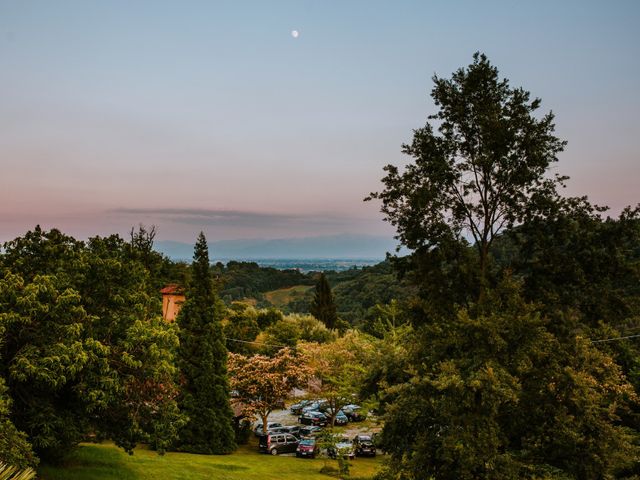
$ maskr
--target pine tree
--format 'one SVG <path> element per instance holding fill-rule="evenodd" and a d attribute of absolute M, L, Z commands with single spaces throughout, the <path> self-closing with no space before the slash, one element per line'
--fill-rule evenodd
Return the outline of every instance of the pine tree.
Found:
<path fill-rule="evenodd" d="M 321 273 L 315 288 L 315 293 L 313 302 L 310 308 L 311 314 L 316 318 L 321 321 L 330 329 L 336 328 L 338 319 L 333 295 L 329 284 L 324 273 Z"/>
<path fill-rule="evenodd" d="M 179 364 L 183 381 L 180 405 L 182 410 L 190 419 L 180 433 L 179 450 L 193 453 L 212 454 L 228 454 L 236 448 L 232 423 L 233 415 L 230 405 L 230 398 L 227 371 L 227 352 L 220 322 L 220 308 L 210 271 L 208 248 L 204 234 L 201 232 L 195 246 L 192 267 L 192 280 L 187 293 L 187 299 L 178 317 L 180 333 Z"/>

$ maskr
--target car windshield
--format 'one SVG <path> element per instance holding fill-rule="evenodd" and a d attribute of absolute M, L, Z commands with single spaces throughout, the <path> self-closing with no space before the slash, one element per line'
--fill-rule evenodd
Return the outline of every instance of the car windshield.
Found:
<path fill-rule="evenodd" d="M 315 444 L 315 440 L 311 439 L 304 439 L 300 441 L 300 445 L 308 446 L 312 446 Z"/>
<path fill-rule="evenodd" d="M 364 442 L 371 442 L 371 437 L 369 436 L 359 436 L 359 441 Z"/>

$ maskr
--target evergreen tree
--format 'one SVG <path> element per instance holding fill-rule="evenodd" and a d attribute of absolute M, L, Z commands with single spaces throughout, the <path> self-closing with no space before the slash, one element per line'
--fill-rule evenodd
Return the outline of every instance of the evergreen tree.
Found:
<path fill-rule="evenodd" d="M 232 421 L 233 415 L 230 405 L 230 397 L 227 373 L 227 352 L 220 322 L 220 307 L 211 275 L 207 243 L 204 235 L 201 231 L 195 246 L 192 267 L 192 280 L 187 293 L 187 299 L 178 317 L 180 332 L 179 364 L 182 376 L 182 390 L 180 405 L 183 412 L 190 418 L 180 433 L 180 450 L 193 453 L 212 454 L 229 454 L 235 447 L 234 433 Z"/>
<path fill-rule="evenodd" d="M 321 274 L 315 287 L 315 293 L 313 302 L 310 308 L 310 313 L 316 318 L 321 321 L 330 329 L 336 328 L 338 319 L 333 294 L 327 279 L 324 273 Z"/>

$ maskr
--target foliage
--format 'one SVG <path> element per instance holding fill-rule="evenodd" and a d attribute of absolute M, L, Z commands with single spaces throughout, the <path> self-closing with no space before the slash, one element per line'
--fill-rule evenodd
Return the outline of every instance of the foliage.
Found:
<path fill-rule="evenodd" d="M 507 278 L 497 291 L 490 291 L 484 305 L 472 311 L 459 310 L 455 316 L 426 323 L 420 332 L 421 341 L 412 363 L 416 370 L 410 382 L 395 387 L 397 400 L 388 408 L 382 446 L 393 456 L 385 478 L 506 479 L 537 478 L 540 471 L 554 469 L 568 478 L 591 479 L 615 478 L 619 468 L 635 462 L 639 456 L 629 431 L 618 424 L 619 416 L 638 397 L 615 363 L 584 338 L 572 336 L 562 338 L 550 332 L 547 321 L 534 306 L 522 302 L 517 286 Z"/>
<path fill-rule="evenodd" d="M 303 284 L 311 285 L 313 281 L 304 274 L 296 270 L 280 270 L 270 267 L 261 267 L 253 262 L 246 262 L 230 261 L 225 265 L 217 263 L 213 272 L 221 277 L 223 285 L 219 295 L 228 303 L 246 298 L 253 298 L 262 299 L 262 294 L 272 290 Z"/>
<path fill-rule="evenodd" d="M 405 280 L 399 279 L 394 271 L 390 262 L 382 262 L 381 264 L 371 267 L 366 267 L 361 270 L 357 271 L 358 274 L 349 279 L 336 284 L 334 290 L 336 304 L 339 316 L 347 320 L 352 324 L 362 326 L 366 330 L 367 326 L 375 317 L 370 310 L 378 304 L 387 304 L 394 300 L 399 301 L 406 301 L 417 293 L 415 287 Z"/>
<path fill-rule="evenodd" d="M 321 273 L 316 284 L 315 289 L 314 298 L 310 308 L 310 313 L 316 318 L 324 323 L 329 329 L 333 329 L 337 327 L 338 316 L 337 316 L 333 293 L 324 273 Z"/>
<path fill-rule="evenodd" d="M 391 387 L 407 382 L 411 379 L 411 354 L 416 345 L 416 335 L 414 329 L 407 319 L 403 321 L 408 315 L 405 309 L 400 307 L 395 301 L 387 306 L 378 306 L 379 317 L 373 326 L 375 336 L 373 354 L 368 363 L 363 381 L 360 388 L 360 397 L 365 398 L 371 398 L 377 405 L 378 413 L 384 413 L 387 404 L 392 403 L 397 392 Z"/>
<path fill-rule="evenodd" d="M 269 355 L 273 354 L 284 348 L 288 348 L 295 349 L 300 338 L 301 331 L 297 323 L 288 321 L 284 318 L 269 327 L 256 338 L 256 341 L 259 346 L 262 353 Z"/>
<path fill-rule="evenodd" d="M 263 309 L 258 311 L 257 322 L 260 329 L 263 330 L 268 327 L 272 325 L 283 318 L 283 313 L 279 310 L 275 308 L 271 307 L 272 308 Z"/>
<path fill-rule="evenodd" d="M 290 314 L 283 319 L 287 322 L 295 323 L 298 327 L 300 332 L 299 339 L 306 342 L 325 343 L 333 341 L 336 337 L 335 333 L 328 329 L 327 326 L 312 315 Z"/>
<path fill-rule="evenodd" d="M 258 323 L 258 313 L 252 306 L 235 302 L 229 310 L 228 308 L 224 326 L 224 333 L 227 349 L 231 352 L 244 354 L 248 354 L 255 350 L 255 345 L 247 342 L 253 342 L 256 338 L 260 331 Z"/>
<path fill-rule="evenodd" d="M 313 376 L 321 381 L 317 393 L 328 401 L 327 413 L 330 419 L 330 424 L 334 425 L 336 415 L 343 406 L 353 403 L 355 396 L 359 393 L 375 350 L 375 346 L 370 337 L 356 330 L 351 330 L 334 342 L 325 344 L 307 343 L 301 343 L 300 348 L 312 370 Z"/>
<path fill-rule="evenodd" d="M 178 362 L 181 373 L 181 387 L 179 399 L 180 408 L 188 417 L 188 421 L 180 432 L 179 449 L 192 453 L 219 454 L 229 453 L 236 448 L 232 423 L 233 415 L 230 405 L 230 398 L 227 374 L 227 352 L 220 322 L 221 312 L 221 305 L 215 294 L 213 280 L 210 270 L 208 250 L 204 234 L 200 233 L 194 249 L 194 259 L 192 265 L 192 280 L 187 293 L 187 298 L 178 316 L 180 345 L 178 352 Z"/>
<path fill-rule="evenodd" d="M 402 244 L 413 250 L 428 251 L 437 248 L 445 253 L 448 247 L 462 241 L 465 234 L 472 236 L 478 255 L 478 276 L 481 286 L 485 283 L 490 247 L 496 235 L 504 228 L 519 223 L 532 208 L 554 194 L 556 186 L 564 178 L 548 179 L 545 175 L 550 165 L 557 160 L 556 155 L 563 150 L 565 143 L 554 136 L 553 114 L 549 113 L 537 120 L 533 115 L 542 102 L 538 99 L 530 100 L 530 94 L 521 88 L 511 88 L 507 79 L 499 79 L 498 71 L 483 54 L 475 53 L 472 64 L 453 73 L 451 79 L 432 77 L 435 84 L 431 94 L 438 111 L 427 118 L 434 121 L 415 131 L 412 143 L 403 147 L 403 152 L 416 159 L 402 172 L 394 165 L 385 166 L 384 191 L 370 194 L 367 199 L 380 199 L 386 219 L 396 228 Z"/>
<path fill-rule="evenodd" d="M 256 355 L 248 357 L 233 353 L 229 353 L 229 369 L 232 389 L 237 392 L 238 398 L 242 403 L 245 415 L 249 417 L 260 416 L 263 425 L 268 425 L 268 415 L 276 408 L 281 408 L 293 389 L 304 386 L 309 377 L 309 369 L 300 357 L 294 354 L 292 350 L 285 348 L 280 350 L 272 357 L 261 355 Z"/>
<path fill-rule="evenodd" d="M 0 354 L 5 362 L 0 367 L 13 402 L 10 418 L 17 428 L 25 432 L 38 453 L 50 458 L 60 456 L 90 434 L 100 437 L 109 436 L 130 452 L 138 441 L 149 442 L 161 450 L 171 441 L 173 426 L 180 422 L 175 400 L 173 352 L 178 340 L 171 327 L 156 318 L 160 305 L 150 294 L 149 272 L 132 253 L 136 250 L 117 236 L 91 238 L 88 242 L 80 242 L 55 230 L 45 232 L 38 228 L 6 244 L 0 259 L 4 272 L 0 292 L 0 324 L 4 326 Z M 135 385 L 144 385 L 145 389 L 137 391 Z"/>
<path fill-rule="evenodd" d="M 570 199 L 558 204 L 543 218 L 535 218 L 509 233 L 507 240 L 515 247 L 511 259 L 505 261 L 508 267 L 524 278 L 526 295 L 543 303 L 549 312 L 564 308 L 570 308 L 581 312 L 583 322 L 590 327 L 596 327 L 601 320 L 615 326 L 640 314 L 640 207 L 625 209 L 617 219 L 610 218 L 602 219 L 599 215 L 601 208 L 591 206 L 585 199 Z"/>
<path fill-rule="evenodd" d="M 11 401 L 6 394 L 7 390 L 3 380 L 0 376 L 0 461 L 17 468 L 26 468 L 37 465 L 38 461 L 33 452 L 30 444 L 25 433 L 20 431 L 14 426 L 9 417 Z"/>
<path fill-rule="evenodd" d="M 295 348 L 299 341 L 322 343 L 333 341 L 336 337 L 335 333 L 331 331 L 320 321 L 310 315 L 290 314 L 268 327 L 263 333 L 258 336 L 257 341 L 264 344 L 261 349 L 264 353 L 269 354 L 274 352 L 283 347 Z"/>

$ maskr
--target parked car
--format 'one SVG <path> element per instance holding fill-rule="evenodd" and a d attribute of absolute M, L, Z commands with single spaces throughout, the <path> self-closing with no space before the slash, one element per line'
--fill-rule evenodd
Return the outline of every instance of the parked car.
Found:
<path fill-rule="evenodd" d="M 354 449 L 357 456 L 376 456 L 376 448 L 371 437 L 367 435 L 356 435 L 353 440 Z"/>
<path fill-rule="evenodd" d="M 291 453 L 296 452 L 299 442 L 298 438 L 293 435 L 284 433 L 280 433 L 276 434 L 269 434 L 261 436 L 259 440 L 259 448 L 261 452 L 268 453 L 272 455 L 277 455 L 283 453 Z"/>
<path fill-rule="evenodd" d="M 300 415 L 302 412 L 303 408 L 313 403 L 313 401 L 311 400 L 301 400 L 301 401 L 295 404 L 291 405 L 290 410 L 291 413 L 295 415 Z"/>
<path fill-rule="evenodd" d="M 339 410 L 336 415 L 335 420 L 335 425 L 341 426 L 347 424 L 349 420 L 342 410 Z"/>
<path fill-rule="evenodd" d="M 307 457 L 314 458 L 319 452 L 319 447 L 317 442 L 315 438 L 305 438 L 300 441 L 296 451 L 296 457 Z"/>
<path fill-rule="evenodd" d="M 338 439 L 334 446 L 328 447 L 327 452 L 328 456 L 335 459 L 339 456 L 346 457 L 350 459 L 355 459 L 355 453 L 353 443 L 347 437 L 343 437 Z"/>
<path fill-rule="evenodd" d="M 319 411 L 321 404 L 319 401 L 314 401 L 302 407 L 301 413 L 304 413 L 310 411 Z"/>
<path fill-rule="evenodd" d="M 300 438 L 300 426 L 296 425 L 287 425 L 289 426 L 285 426 L 281 427 L 283 433 L 289 433 L 299 438 Z"/>
<path fill-rule="evenodd" d="M 268 422 L 267 427 L 267 432 L 264 432 L 262 422 L 258 422 L 255 427 L 254 432 L 256 436 L 261 436 L 275 428 L 281 427 L 284 426 L 280 423 L 276 422 Z"/>
<path fill-rule="evenodd" d="M 316 411 L 309 411 L 304 413 L 298 418 L 299 423 L 306 425 L 323 426 L 327 426 L 327 418 L 322 412 Z"/>
<path fill-rule="evenodd" d="M 312 437 L 316 435 L 323 430 L 322 427 L 316 426 L 305 426 L 300 428 L 299 432 L 300 436 L 299 438 L 303 438 Z"/>
<path fill-rule="evenodd" d="M 285 433 L 292 433 L 288 431 L 288 427 L 284 426 L 277 427 L 275 426 L 271 428 L 268 428 L 267 432 L 268 434 Z"/>
<path fill-rule="evenodd" d="M 360 406 L 353 404 L 343 406 L 342 410 L 351 422 L 355 422 L 362 421 L 366 419 L 366 414 L 362 410 Z"/>

